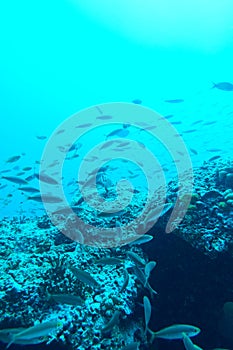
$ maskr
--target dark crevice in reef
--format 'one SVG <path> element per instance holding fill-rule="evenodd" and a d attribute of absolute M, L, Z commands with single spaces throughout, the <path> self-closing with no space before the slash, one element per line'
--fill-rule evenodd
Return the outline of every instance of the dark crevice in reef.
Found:
<path fill-rule="evenodd" d="M 219 332 L 219 321 L 221 317 L 222 309 L 225 302 L 233 300 L 233 285 L 232 281 L 233 273 L 233 260 L 230 254 L 226 252 L 221 253 L 214 259 L 212 259 L 196 249 L 173 233 L 167 234 L 156 231 L 153 243 L 145 244 L 143 248 L 149 259 L 157 261 L 157 265 L 152 273 L 151 280 L 151 285 L 159 293 L 153 303 L 153 311 L 150 326 L 154 331 L 172 324 L 181 323 L 192 324 L 197 326 L 201 329 L 201 333 L 197 337 L 193 338 L 194 342 L 205 349 L 215 348 L 219 346 L 229 346 L 225 338 L 224 340 Z M 151 349 L 175 349 L 179 349 L 183 346 L 180 341 L 169 341 L 160 339 L 155 341 Z"/>

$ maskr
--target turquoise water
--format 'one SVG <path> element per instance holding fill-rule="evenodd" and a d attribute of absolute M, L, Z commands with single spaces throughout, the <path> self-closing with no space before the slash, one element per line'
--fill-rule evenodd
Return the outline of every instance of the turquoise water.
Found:
<path fill-rule="evenodd" d="M 173 115 L 171 120 L 179 133 L 195 129 L 195 132 L 182 134 L 195 167 L 218 153 L 222 158 L 230 155 L 232 150 L 232 92 L 212 88 L 212 82 L 232 82 L 233 28 L 231 18 L 233 7 L 230 1 L 220 2 L 190 3 L 190 8 L 181 1 L 175 2 L 167 1 L 155 4 L 150 1 L 142 6 L 141 1 L 124 3 L 120 1 L 117 7 L 116 2 L 96 1 L 84 3 L 80 1 L 64 1 L 32 3 L 28 1 L 19 2 L 14 1 L 1 4 L 1 54 L 0 59 L 1 87 L 1 97 L 0 102 L 2 126 L 0 131 L 1 143 L 1 168 L 5 170 L 17 166 L 13 173 L 17 175 L 22 167 L 35 165 L 35 161 L 40 159 L 46 140 L 38 140 L 35 136 L 44 135 L 48 138 L 58 125 L 74 113 L 97 104 L 109 102 L 130 102 L 136 99 L 142 100 L 143 106 L 151 108 L 164 116 Z M 14 213 L 15 208 L 10 199 L 6 199 L 12 184 L 8 183 L 2 194 L 2 213 L 6 215 Z M 8 157 L 25 154 L 19 161 L 12 164 L 5 163 Z M 165 103 L 171 99 L 184 99 L 183 103 Z M 218 148 L 219 152 L 206 151 Z"/>
<path fill-rule="evenodd" d="M 172 125 L 175 132 L 182 138 L 193 167 L 200 170 L 204 162 L 209 166 L 215 160 L 223 161 L 232 160 L 233 144 L 232 139 L 233 117 L 233 1 L 198 1 L 106 0 L 95 0 L 19 1 L 13 0 L 0 3 L 0 107 L 1 117 L 0 140 L 1 144 L 0 161 L 0 217 L 8 219 L 15 217 L 42 217 L 45 213 L 44 205 L 38 200 L 28 198 L 36 194 L 22 191 L 19 181 L 26 180 L 26 185 L 39 191 L 38 175 L 45 147 L 69 117 L 93 106 L 114 102 L 126 103 L 139 108 L 148 108 L 157 113 L 153 122 L 158 127 L 158 114 Z M 72 144 L 67 133 L 67 143 L 59 145 L 61 152 L 66 153 L 62 176 L 63 189 L 70 205 L 77 191 L 77 175 L 79 167 L 86 156 L 97 144 L 115 139 L 133 140 L 152 152 L 160 165 L 167 184 L 177 176 L 177 169 L 169 148 L 148 132 L 130 123 L 126 120 L 113 123 L 103 119 L 101 128 L 91 129 Z M 147 194 L 148 188 L 147 180 L 140 167 L 129 160 L 116 159 L 102 164 L 98 174 L 100 195 L 106 199 L 109 188 L 115 187 L 120 179 L 127 179 L 139 194 Z M 218 300 L 219 308 L 226 302 L 232 300 L 232 295 L 222 293 Z M 57 176 L 56 170 L 47 170 L 52 178 Z M 167 324 L 181 322 L 171 318 L 167 317 Z M 16 323 L 5 324 L 5 327 L 21 326 L 20 322 Z M 207 331 L 209 338 L 203 342 L 207 346 L 211 334 L 210 327 Z M 74 254 L 75 259 L 83 253 L 81 249 Z M 233 211 L 222 214 L 229 216 L 229 226 Z M 92 120 L 87 117 L 86 121 L 92 127 Z M 222 198 L 220 211 L 225 208 Z M 141 341 L 141 349 L 148 347 Z M 111 199 L 117 195 L 113 190 Z M 31 227 L 36 230 L 34 220 Z M 56 156 L 53 161 L 56 169 Z M 91 170 L 92 160 L 88 166 Z M 75 290 L 72 284 L 71 293 Z M 140 122 L 144 122 L 144 114 Z M 124 258 L 128 255 L 123 251 Z M 38 318 L 34 315 L 33 322 Z M 222 193 L 227 188 L 221 188 Z"/>

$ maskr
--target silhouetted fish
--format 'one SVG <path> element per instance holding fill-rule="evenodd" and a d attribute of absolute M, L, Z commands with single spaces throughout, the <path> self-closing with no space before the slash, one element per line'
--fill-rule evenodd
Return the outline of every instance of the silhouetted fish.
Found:
<path fill-rule="evenodd" d="M 165 100 L 165 102 L 170 103 L 180 103 L 185 101 L 182 99 L 172 99 L 170 100 Z"/>
<path fill-rule="evenodd" d="M 134 99 L 132 102 L 132 103 L 137 104 L 141 104 L 142 102 L 142 100 L 138 99 Z"/>
<path fill-rule="evenodd" d="M 21 185 L 21 184 L 23 185 L 27 185 L 28 183 L 27 181 L 21 178 L 13 176 L 2 176 L 2 178 L 7 180 Z"/>
<path fill-rule="evenodd" d="M 15 156 L 13 156 L 7 159 L 6 162 L 7 163 L 12 163 L 20 159 L 21 156 L 19 155 Z"/>
<path fill-rule="evenodd" d="M 46 182 L 44 183 L 54 184 L 58 184 L 58 181 L 55 179 L 45 174 L 41 173 L 39 174 L 35 173 L 35 177 L 41 181 Z"/>
<path fill-rule="evenodd" d="M 40 140 L 43 140 L 47 138 L 47 136 L 42 136 L 44 135 L 40 136 L 37 135 L 36 138 Z"/>
<path fill-rule="evenodd" d="M 198 153 L 195 149 L 191 148 L 190 147 L 190 151 L 194 154 L 197 155 Z"/>
<path fill-rule="evenodd" d="M 215 155 L 217 156 L 214 156 L 208 160 L 210 161 L 208 162 L 216 160 L 222 157 L 219 155 Z"/>
<path fill-rule="evenodd" d="M 216 84 L 214 83 L 213 82 L 213 87 L 211 88 L 215 88 L 225 91 L 233 91 L 233 84 L 228 82 L 221 82 Z"/>

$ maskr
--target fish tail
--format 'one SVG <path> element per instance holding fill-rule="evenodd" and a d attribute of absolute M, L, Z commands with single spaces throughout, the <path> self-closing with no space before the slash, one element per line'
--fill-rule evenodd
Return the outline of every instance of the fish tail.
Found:
<path fill-rule="evenodd" d="M 10 338 L 10 340 L 6 347 L 7 350 L 14 342 L 14 337 L 11 333 Z"/>
<path fill-rule="evenodd" d="M 212 89 L 216 87 L 216 84 L 213 82 L 212 81 L 213 87 L 212 85 Z"/>
<path fill-rule="evenodd" d="M 146 286 L 149 290 L 151 297 L 152 299 L 153 297 L 153 296 L 158 294 L 158 292 L 153 289 L 149 283 L 148 281 L 146 284 Z"/>
<path fill-rule="evenodd" d="M 151 334 L 150 344 L 152 344 L 153 343 L 156 336 L 155 334 L 157 333 L 153 331 L 147 327 L 147 331 Z"/>

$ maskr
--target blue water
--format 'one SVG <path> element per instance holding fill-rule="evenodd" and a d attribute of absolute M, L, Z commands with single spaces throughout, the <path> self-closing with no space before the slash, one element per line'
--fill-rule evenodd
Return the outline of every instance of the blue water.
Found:
<path fill-rule="evenodd" d="M 126 5 L 122 0 L 118 8 L 112 1 L 112 7 L 104 1 L 84 5 L 82 1 L 42 1 L 33 5 L 30 1 L 17 2 L 17 1 L 1 4 L 1 45 L 0 68 L 1 79 L 0 83 L 1 95 L 0 103 L 2 126 L 0 131 L 1 143 L 1 169 L 10 168 L 5 162 L 11 155 L 26 154 L 14 166 L 34 166 L 35 161 L 40 159 L 45 142 L 36 138 L 37 134 L 49 137 L 56 127 L 71 115 L 93 105 L 108 102 L 130 102 L 135 99 L 140 98 L 144 106 L 151 108 L 164 116 L 173 114 L 171 121 L 179 132 L 196 128 L 195 132 L 182 134 L 188 148 L 194 149 L 198 154 L 190 153 L 194 166 L 199 165 L 203 160 L 207 160 L 214 154 L 205 150 L 216 148 L 221 149 L 220 155 L 225 157 L 231 154 L 232 148 L 231 134 L 232 120 L 232 92 L 212 88 L 212 82 L 233 81 L 231 65 L 233 52 L 232 46 L 233 30 L 231 19 L 233 7 L 229 0 L 220 6 L 219 2 L 193 3 L 189 9 L 179 0 L 176 5 L 169 1 L 158 3 L 154 8 L 152 2 L 146 2 L 140 15 L 140 1 Z M 6 191 L 2 192 L 2 213 L 6 215 L 14 213 L 16 207 L 4 199 L 12 188 L 9 182 Z M 182 103 L 165 103 L 170 99 L 185 99 Z M 201 123 L 191 125 L 201 119 Z M 208 125 L 203 124 L 214 121 Z"/>

